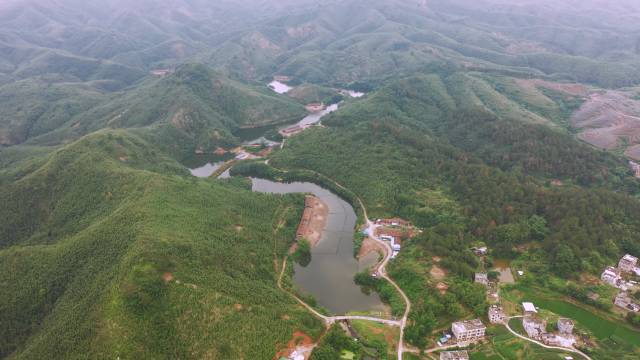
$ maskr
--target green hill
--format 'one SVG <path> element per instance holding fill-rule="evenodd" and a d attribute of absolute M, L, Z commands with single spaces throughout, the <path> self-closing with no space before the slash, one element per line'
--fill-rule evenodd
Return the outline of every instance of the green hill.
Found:
<path fill-rule="evenodd" d="M 242 127 L 262 126 L 290 122 L 302 118 L 305 113 L 304 107 L 286 97 L 275 94 L 266 87 L 245 85 L 226 78 L 200 65 L 183 65 L 165 79 L 148 78 L 138 86 L 114 93 L 106 93 L 88 85 L 68 84 L 51 84 L 42 80 L 13 83 L 0 87 L 0 102 L 4 103 L 0 117 L 0 139 L 5 146 L 26 141 L 31 144 L 57 144 L 103 128 L 136 128 L 146 136 L 173 153 L 182 155 L 193 152 L 199 146 L 208 151 L 220 146 L 229 146 L 238 142 L 231 133 Z M 25 107 L 28 98 L 31 106 Z"/>
<path fill-rule="evenodd" d="M 302 209 L 303 199 L 295 196 L 279 197 L 254 194 L 242 182 L 220 183 L 194 180 L 178 165 L 148 143 L 123 131 L 104 131 L 87 136 L 52 153 L 39 168 L 2 187 L 0 191 L 2 223 L 0 227 L 0 281 L 3 285 L 0 291 L 0 356 L 17 359 L 60 358 L 186 358 L 234 358 L 269 358 L 300 329 L 316 337 L 321 325 L 276 286 L 275 258 L 282 258 L 292 240 Z"/>

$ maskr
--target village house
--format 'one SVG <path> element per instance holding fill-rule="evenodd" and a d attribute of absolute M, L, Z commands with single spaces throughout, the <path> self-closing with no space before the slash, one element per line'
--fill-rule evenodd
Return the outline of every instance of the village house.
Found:
<path fill-rule="evenodd" d="M 441 352 L 440 355 L 440 360 L 468 360 L 469 356 L 466 350 L 462 350 L 458 351 L 449 351 Z"/>
<path fill-rule="evenodd" d="M 556 346 L 569 348 L 572 347 L 575 342 L 575 337 L 570 334 L 557 334 L 545 333 L 540 336 L 540 340 L 545 344 L 551 346 Z"/>
<path fill-rule="evenodd" d="M 479 283 L 484 285 L 487 286 L 489 285 L 489 282 L 487 273 L 475 273 L 475 277 L 474 279 L 475 283 Z"/>
<path fill-rule="evenodd" d="M 628 273 L 632 273 L 638 264 L 638 258 L 629 254 L 625 254 L 620 260 L 618 264 L 618 267 L 619 271 Z"/>
<path fill-rule="evenodd" d="M 559 318 L 557 322 L 557 327 L 558 329 L 561 334 L 572 334 L 574 326 L 574 322 L 570 319 L 566 318 Z"/>
<path fill-rule="evenodd" d="M 613 267 L 609 266 L 602 272 L 601 276 L 601 280 L 608 284 L 609 284 L 615 287 L 621 279 L 620 272 L 619 270 Z"/>
<path fill-rule="evenodd" d="M 542 335 L 546 333 L 546 321 L 542 319 L 537 316 L 532 314 L 533 315 L 528 315 L 524 317 L 522 323 L 524 328 L 526 332 L 529 337 L 538 340 L 542 339 Z"/>
<path fill-rule="evenodd" d="M 537 312 L 537 310 L 534 304 L 530 302 L 523 302 L 522 305 L 524 310 L 524 314 L 525 316 L 528 315 L 536 314 Z"/>
<path fill-rule="evenodd" d="M 452 331 L 455 337 L 457 342 L 471 342 L 476 341 L 481 339 L 485 336 L 486 326 L 482 323 L 480 319 L 469 320 L 456 322 L 452 323 Z"/>
<path fill-rule="evenodd" d="M 638 312 L 640 312 L 640 304 L 634 303 L 631 297 L 625 292 L 621 292 L 615 297 L 614 302 L 614 304 L 619 307 L 627 311 Z"/>
<path fill-rule="evenodd" d="M 485 246 L 486 247 L 472 247 L 471 249 L 474 254 L 478 256 L 483 256 L 487 254 L 488 250 L 489 249 Z"/>
<path fill-rule="evenodd" d="M 489 308 L 488 312 L 488 316 L 489 320 L 492 324 L 503 323 L 506 319 L 507 318 L 505 312 L 504 314 L 503 308 L 497 305 L 491 305 Z"/>
<path fill-rule="evenodd" d="M 288 127 L 279 131 L 280 134 L 284 137 L 288 137 L 298 133 L 304 130 L 304 128 L 298 125 L 293 125 L 295 126 Z"/>

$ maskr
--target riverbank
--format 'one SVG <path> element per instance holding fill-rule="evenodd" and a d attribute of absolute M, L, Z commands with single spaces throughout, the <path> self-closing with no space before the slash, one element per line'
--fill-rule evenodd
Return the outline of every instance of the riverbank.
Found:
<path fill-rule="evenodd" d="M 305 239 L 314 247 L 318 244 L 326 227 L 329 208 L 326 203 L 316 196 L 314 195 L 305 195 L 305 208 L 299 225 L 296 234 L 296 240 Z M 297 248 L 297 244 L 294 244 L 290 250 L 290 253 L 294 253 Z"/>

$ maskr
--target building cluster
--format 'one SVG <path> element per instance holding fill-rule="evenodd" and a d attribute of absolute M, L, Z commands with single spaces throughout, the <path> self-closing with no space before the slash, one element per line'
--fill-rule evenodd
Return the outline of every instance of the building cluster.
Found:
<path fill-rule="evenodd" d="M 454 322 L 451 329 L 458 344 L 459 343 L 469 343 L 478 341 L 484 338 L 486 330 L 486 326 L 482 322 L 480 319 L 472 319 L 474 320 L 469 320 Z"/>
<path fill-rule="evenodd" d="M 640 304 L 636 303 L 629 295 L 627 292 L 621 292 L 615 297 L 614 302 L 614 304 L 619 307 L 627 311 L 638 312 L 640 312 Z"/>
<path fill-rule="evenodd" d="M 409 222 L 405 220 L 397 218 L 393 218 L 391 219 L 377 219 L 375 222 L 375 235 L 384 241 L 388 241 L 392 249 L 392 253 L 391 258 L 395 258 L 399 253 L 402 247 L 402 241 L 415 235 L 415 227 Z"/>
<path fill-rule="evenodd" d="M 625 280 L 624 276 L 633 275 L 640 276 L 640 268 L 638 258 L 629 254 L 626 254 L 620 259 L 617 267 L 608 266 L 601 275 L 602 281 L 621 290 L 614 299 L 614 304 L 619 307 L 627 311 L 640 312 L 640 304 L 637 303 L 629 296 L 628 291 L 636 286 L 636 282 Z"/>
<path fill-rule="evenodd" d="M 524 316 L 522 320 L 523 327 L 528 337 L 540 341 L 549 346 L 572 347 L 576 341 L 574 334 L 573 336 L 574 323 L 571 319 L 563 318 L 558 319 L 556 326 L 557 326 L 558 332 L 547 332 L 547 321 L 538 316 L 535 306 L 530 302 L 523 303 L 524 311 Z"/>

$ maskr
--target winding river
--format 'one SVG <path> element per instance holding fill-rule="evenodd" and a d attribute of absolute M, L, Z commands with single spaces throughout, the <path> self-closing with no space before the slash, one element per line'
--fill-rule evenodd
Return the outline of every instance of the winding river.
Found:
<path fill-rule="evenodd" d="M 312 248 L 312 259 L 309 265 L 305 267 L 295 264 L 294 283 L 299 289 L 314 296 L 319 305 L 336 314 L 345 314 L 351 311 L 383 312 L 384 306 L 376 293 L 368 294 L 363 293 L 358 285 L 354 281 L 354 276 L 359 270 L 376 262 L 377 258 L 375 255 L 364 258 L 360 264 L 353 256 L 353 247 L 354 231 L 357 219 L 354 209 L 346 202 L 331 192 L 315 184 L 298 182 L 284 184 L 261 179 L 252 179 L 252 187 L 255 192 L 280 194 L 291 193 L 311 193 L 318 197 L 328 205 L 329 211 L 326 227 L 318 244 Z"/>

